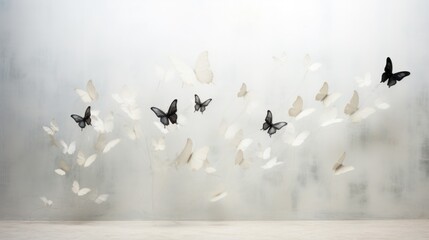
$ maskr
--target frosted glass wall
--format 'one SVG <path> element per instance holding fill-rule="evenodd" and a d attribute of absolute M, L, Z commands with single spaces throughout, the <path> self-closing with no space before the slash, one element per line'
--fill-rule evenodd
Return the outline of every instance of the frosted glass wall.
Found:
<path fill-rule="evenodd" d="M 136 1 L 2 1 L 0 5 L 0 165 L 0 219 L 61 219 L 66 220 L 145 219 L 334 219 L 369 218 L 429 218 L 429 185 L 428 70 L 429 18 L 427 1 Z M 208 50 L 208 59 L 214 78 L 211 84 L 196 83 L 192 86 L 183 83 L 184 69 L 191 73 L 200 54 Z M 166 127 L 167 133 L 153 123 L 160 121 L 149 108 L 155 106 L 165 111 L 173 99 L 178 99 L 179 125 Z M 182 151 L 188 139 L 192 139 L 194 152 L 208 146 L 207 161 L 176 165 L 176 158 Z M 388 55 L 392 59 L 394 71 L 409 70 L 412 74 L 391 88 L 379 83 Z M 356 124 L 343 112 L 352 97 L 354 90 L 359 94 L 359 110 L 374 109 L 374 113 Z M 69 114 L 82 115 L 89 104 L 105 125 L 89 126 L 81 131 Z M 271 137 L 261 129 L 268 108 L 273 112 L 274 122 L 285 121 L 290 123 Z M 328 107 L 314 99 L 325 81 L 329 84 L 329 94 L 338 93 L 342 96 Z M 304 109 L 315 109 L 310 115 L 298 120 L 287 113 L 298 95 L 303 99 Z M 84 103 L 74 89 L 84 89 L 91 78 L 99 97 L 90 103 Z M 121 94 L 125 85 L 136 95 L 125 100 L 135 100 L 132 106 L 121 104 L 111 94 Z M 353 166 L 355 170 L 335 176 L 332 167 L 345 151 L 344 166 Z M 194 111 L 194 94 L 198 94 L 202 100 L 213 99 L 203 114 Z M 52 137 L 43 130 L 54 118 L 60 130 Z M 76 150 L 64 155 L 61 139 L 67 144 L 76 141 Z M 343 121 L 324 127 L 319 126 L 324 121 L 335 116 Z M 118 144 L 104 154 L 105 145 L 113 139 L 121 139 Z M 236 163 L 238 145 L 242 139 L 243 158 Z M 236 97 L 243 83 L 247 85 L 247 96 Z M 97 159 L 86 168 L 84 160 L 94 153 Z M 72 191 L 73 180 L 80 185 L 80 196 Z M 79 166 L 77 159 L 79 151 L 86 155 Z M 263 169 L 273 162 L 275 157 L 279 163 L 268 169 Z M 40 197 L 53 201 L 52 205 L 43 202 Z M 59 168 L 64 176 L 55 173 Z"/>

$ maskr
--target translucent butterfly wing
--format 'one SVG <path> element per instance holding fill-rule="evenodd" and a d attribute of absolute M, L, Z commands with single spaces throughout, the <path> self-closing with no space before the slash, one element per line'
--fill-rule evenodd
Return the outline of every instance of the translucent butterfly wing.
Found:
<path fill-rule="evenodd" d="M 318 101 L 322 101 L 327 97 L 328 93 L 328 87 L 329 89 L 327 82 L 323 82 L 325 83 L 323 84 L 321 89 L 320 89 L 318 94 L 316 95 L 315 99 Z"/>
<path fill-rule="evenodd" d="M 261 165 L 261 168 L 267 170 L 265 169 L 270 169 L 276 166 L 283 164 L 283 162 L 279 162 L 277 161 L 277 157 L 275 157 L 265 163 L 262 167 Z"/>
<path fill-rule="evenodd" d="M 94 201 L 96 204 L 100 204 L 107 201 L 107 200 L 109 196 L 108 194 L 102 194 L 98 196 Z"/>
<path fill-rule="evenodd" d="M 85 91 L 81 89 L 77 89 L 75 90 L 76 92 L 80 97 L 83 102 L 88 103 L 89 103 L 97 99 L 98 98 L 98 94 L 92 80 L 89 80 L 87 83 L 86 90 L 87 91 Z"/>
<path fill-rule="evenodd" d="M 222 199 L 227 196 L 227 192 L 222 192 L 218 193 L 212 196 L 213 197 L 209 200 L 212 202 L 216 202 Z"/>
<path fill-rule="evenodd" d="M 63 150 L 63 154 L 68 154 L 70 155 L 74 153 L 76 149 L 76 142 L 74 141 L 69 144 L 71 145 L 67 145 L 62 139 L 60 142 L 61 146 L 62 144 Z"/>
<path fill-rule="evenodd" d="M 190 166 L 192 170 L 196 171 L 203 167 L 205 162 L 207 161 L 207 156 L 209 151 L 209 147 L 205 146 L 195 151 L 194 152 L 191 157 L 189 161 Z"/>
<path fill-rule="evenodd" d="M 249 138 L 246 138 L 242 140 L 241 141 L 238 145 L 237 148 L 237 150 L 241 150 L 244 151 L 253 143 L 253 139 Z"/>
<path fill-rule="evenodd" d="M 350 171 L 354 170 L 354 167 L 352 166 L 344 166 L 343 163 L 345 159 L 346 155 L 345 151 L 333 166 L 334 174 L 334 175 L 338 175 L 343 174 Z"/>
<path fill-rule="evenodd" d="M 316 110 L 313 108 L 309 108 L 307 109 L 306 109 L 300 112 L 295 118 L 297 120 L 299 120 L 303 118 L 308 116 L 314 112 Z"/>
<path fill-rule="evenodd" d="M 196 93 L 195 96 L 195 105 L 194 107 L 195 111 L 198 111 L 200 108 L 202 104 L 201 105 L 201 101 L 198 95 Z"/>
<path fill-rule="evenodd" d="M 273 123 L 272 128 L 273 128 L 277 130 L 279 130 L 288 124 L 286 123 L 288 122 L 279 122 L 274 124 Z"/>
<path fill-rule="evenodd" d="M 298 116 L 298 114 L 300 114 L 303 108 L 303 101 L 301 97 L 299 96 L 298 95 L 295 101 L 292 106 L 292 108 L 290 108 L 288 112 L 289 116 L 294 117 Z"/>
<path fill-rule="evenodd" d="M 359 104 L 359 97 L 357 91 L 354 91 L 352 98 L 351 98 L 349 103 L 346 106 L 344 110 L 344 113 L 348 115 L 352 115 L 353 114 L 358 110 Z"/>
<path fill-rule="evenodd" d="M 247 85 L 244 83 L 242 83 L 242 84 L 238 93 L 237 92 L 237 97 L 244 97 L 246 96 L 248 92 L 247 89 Z"/>
<path fill-rule="evenodd" d="M 87 83 L 87 92 L 90 97 L 92 100 L 96 100 L 98 98 L 98 94 L 94 85 L 92 81 L 93 80 L 89 80 Z"/>
<path fill-rule="evenodd" d="M 298 146 L 302 145 L 305 140 L 307 139 L 310 134 L 310 132 L 308 131 L 304 131 L 299 134 L 298 134 L 294 140 L 291 145 L 294 146 Z"/>
<path fill-rule="evenodd" d="M 195 68 L 195 72 L 196 78 L 199 82 L 207 84 L 211 83 L 213 80 L 213 73 L 210 67 L 208 56 L 208 51 L 203 51 L 199 56 L 197 60 Z"/>
<path fill-rule="evenodd" d="M 335 171 L 341 166 L 342 166 L 343 163 L 345 159 L 346 155 L 346 154 L 344 151 L 342 154 L 335 164 L 334 163 L 333 170 Z"/>
<path fill-rule="evenodd" d="M 371 79 L 371 75 L 368 73 L 367 72 L 363 78 L 357 77 L 356 78 L 356 83 L 357 83 L 359 88 L 366 87 L 370 86 L 372 82 Z"/>
<path fill-rule="evenodd" d="M 267 110 L 266 118 L 265 119 L 265 123 L 269 124 L 270 127 L 272 123 L 272 114 L 270 110 Z M 264 130 L 266 130 L 265 127 Z"/>
<path fill-rule="evenodd" d="M 187 164 L 191 157 L 192 153 L 193 143 L 191 139 L 189 138 L 188 138 L 184 148 L 183 149 L 176 159 L 176 165 Z"/>
<path fill-rule="evenodd" d="M 103 153 L 107 153 L 108 152 L 114 147 L 122 140 L 118 138 L 113 140 L 112 140 L 108 142 L 105 146 L 103 150 Z"/>
<path fill-rule="evenodd" d="M 46 198 L 47 197 L 42 196 L 41 198 L 40 196 L 40 200 L 44 203 L 45 206 L 50 207 L 53 205 L 53 201 Z"/>
<path fill-rule="evenodd" d="M 72 191 L 77 195 L 79 196 L 83 196 L 90 192 L 91 190 L 92 189 L 86 188 L 80 188 L 80 186 L 78 182 L 77 181 L 73 181 L 72 187 Z"/>
<path fill-rule="evenodd" d="M 375 112 L 375 109 L 370 107 L 367 107 L 363 109 L 360 109 L 353 114 L 351 116 L 351 121 L 354 122 L 359 122 L 367 118 Z"/>
<path fill-rule="evenodd" d="M 160 122 L 165 126 L 168 126 L 169 124 L 169 123 L 168 119 L 167 114 L 166 114 L 161 110 L 160 109 L 155 107 L 151 107 L 151 109 L 156 115 L 156 116 L 160 118 Z"/>
<path fill-rule="evenodd" d="M 271 147 L 267 147 L 264 151 L 259 154 L 258 153 L 258 157 L 263 159 L 265 160 L 269 158 L 270 158 L 271 154 Z"/>
<path fill-rule="evenodd" d="M 96 159 L 97 158 L 97 154 L 93 154 L 87 158 L 83 166 L 85 167 L 85 168 L 90 166 Z"/>
<path fill-rule="evenodd" d="M 160 139 L 156 140 L 153 139 L 152 142 L 153 149 L 156 151 L 161 151 L 165 150 L 166 147 L 165 142 L 165 138 L 161 137 Z"/>
<path fill-rule="evenodd" d="M 189 85 L 194 85 L 196 82 L 197 84 L 197 79 L 195 73 L 193 69 L 184 63 L 179 59 L 175 57 L 171 56 L 170 55 L 170 59 L 179 75 L 183 83 Z"/>
<path fill-rule="evenodd" d="M 321 120 L 322 121 L 320 125 L 321 127 L 325 127 L 333 124 L 342 122 L 345 119 L 339 118 L 337 118 L 338 114 L 338 110 L 335 108 L 329 108 L 331 109 L 327 109 L 323 115 L 322 113 Z"/>

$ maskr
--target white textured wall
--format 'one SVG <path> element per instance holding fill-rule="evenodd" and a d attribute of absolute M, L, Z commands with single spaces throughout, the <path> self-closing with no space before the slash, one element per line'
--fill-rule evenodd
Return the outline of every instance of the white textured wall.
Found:
<path fill-rule="evenodd" d="M 271 219 L 428 218 L 429 214 L 428 62 L 429 20 L 426 1 L 147 1 L 13 1 L 1 0 L 0 5 L 0 160 L 0 219 Z M 82 114 L 86 106 L 74 92 L 74 88 L 84 88 L 88 79 L 92 79 L 101 97 L 90 105 L 104 116 L 113 110 L 115 129 L 106 136 L 109 140 L 120 136 L 123 142 L 106 154 L 101 154 L 93 165 L 85 169 L 75 165 L 76 154 L 65 157 L 60 149 L 52 146 L 42 128 L 54 117 L 61 129 L 55 136 L 68 142 L 76 139 L 78 148 L 88 154 L 94 152 L 97 133 L 90 127 L 81 132 L 70 117 L 71 112 Z M 344 94 L 336 103 L 341 117 L 346 118 L 342 111 L 355 89 L 360 93 L 362 106 L 372 106 L 376 97 L 383 97 L 391 106 L 390 110 L 378 111 L 361 123 L 354 124 L 348 121 L 325 128 L 317 126 L 324 107 L 313 98 L 325 80 L 329 82 L 331 89 Z M 160 82 L 154 67 L 172 68 L 168 56 L 175 55 L 193 67 L 198 54 L 207 49 L 216 84 L 208 86 L 183 87 L 177 76 L 170 82 Z M 174 98 L 178 98 L 179 112 L 187 118 L 187 124 L 165 136 L 167 147 L 164 152 L 154 152 L 151 146 L 152 139 L 163 136 L 153 124 L 156 118 L 149 108 L 155 106 L 165 109 Z M 209 161 L 217 170 L 215 175 L 207 175 L 204 171 L 192 172 L 186 167 L 175 168 L 171 164 L 189 137 L 193 139 L 194 147 L 210 146 Z M 119 91 L 124 83 L 138 92 L 137 102 L 143 111 L 143 118 L 135 123 L 142 128 L 143 137 L 135 141 L 128 139 L 125 130 L 132 122 L 110 95 Z M 301 147 L 295 148 L 282 142 L 283 129 L 271 138 L 260 130 L 267 108 L 273 111 L 275 121 L 282 119 L 294 124 L 297 130 L 309 129 L 311 134 Z M 217 132 L 222 120 L 242 127 L 245 136 L 255 140 L 245 154 L 253 162 L 247 170 L 234 166 L 235 148 Z M 383 85 L 376 87 L 388 56 L 392 57 L 394 70 L 410 70 L 412 75 L 390 89 Z M 298 93 L 304 98 L 304 106 L 318 109 L 309 117 L 296 122 L 286 113 Z M 258 151 L 269 146 L 283 164 L 270 170 L 261 170 L 264 161 L 257 157 Z M 356 170 L 339 176 L 333 176 L 331 167 L 343 151 L 347 152 L 346 164 L 353 165 Z M 203 116 L 192 112 L 193 93 L 214 99 Z M 314 61 L 322 63 L 320 70 L 304 75 L 303 58 L 308 52 Z M 86 196 L 78 197 L 71 192 L 71 184 L 74 179 L 94 190 Z M 62 177 L 53 172 L 61 159 L 74 165 L 73 171 Z M 358 89 L 355 77 L 371 73 L 374 85 Z M 242 82 L 246 82 L 252 96 L 244 100 L 236 98 L 236 94 Z M 95 192 L 110 194 L 107 202 L 96 206 L 91 200 Z M 227 191 L 229 195 L 215 204 L 208 201 L 218 191 Z M 52 208 L 44 208 L 39 196 L 45 196 L 54 201 Z M 249 115 L 242 110 L 253 100 L 259 106 Z M 286 63 L 273 62 L 272 56 L 279 56 L 284 51 L 288 54 Z"/>

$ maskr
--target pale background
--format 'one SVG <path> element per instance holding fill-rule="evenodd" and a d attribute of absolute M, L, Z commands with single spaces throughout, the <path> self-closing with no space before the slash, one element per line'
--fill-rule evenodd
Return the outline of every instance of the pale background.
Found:
<path fill-rule="evenodd" d="M 118 220 L 187 219 L 227 220 L 292 219 L 429 218 L 429 201 L 428 70 L 429 19 L 427 1 L 143 1 L 13 1 L 1 0 L 0 5 L 0 157 L 0 219 Z M 77 167 L 63 178 L 53 172 L 61 158 L 73 164 L 77 156 L 64 156 L 60 149 L 52 146 L 42 128 L 54 117 L 60 128 L 57 138 L 69 142 L 76 139 L 78 148 L 90 154 L 98 134 L 89 126 L 82 133 L 69 115 L 73 113 L 82 114 L 86 106 L 74 92 L 74 88 L 84 88 L 89 78 L 93 81 L 101 97 L 90 105 L 104 116 L 110 111 L 114 112 L 115 128 L 108 138 L 120 137 L 122 142 L 88 168 Z M 321 129 L 318 125 L 323 106 L 313 98 L 324 81 L 328 81 L 332 90 L 344 94 L 336 104 L 343 119 L 342 110 L 356 88 L 360 92 L 362 106 L 371 106 L 376 98 L 381 97 L 391 105 L 391 109 L 379 110 L 359 125 L 346 122 Z M 293 148 L 282 141 L 283 129 L 271 138 L 260 130 L 267 109 L 272 109 L 275 121 L 295 122 L 286 113 L 298 93 L 304 98 L 304 107 L 313 107 L 318 110 L 309 117 L 293 124 L 299 130 L 310 129 L 311 135 L 301 147 Z M 174 54 L 192 67 L 199 53 L 208 49 L 215 84 L 208 86 L 183 87 L 177 76 L 169 82 L 162 82 L 156 74 L 156 65 L 167 69 L 172 67 L 168 57 Z M 151 141 L 164 135 L 152 124 L 157 120 L 149 108 L 155 105 L 165 110 L 174 98 L 179 98 L 178 109 L 187 119 L 186 125 L 166 135 L 167 149 L 163 152 L 153 152 Z M 188 137 L 193 139 L 195 147 L 210 146 L 209 161 L 217 170 L 216 175 L 208 175 L 202 170 L 194 173 L 185 166 L 177 169 L 170 164 L 182 149 Z M 142 128 L 143 136 L 134 142 L 126 137 L 125 128 L 133 123 L 121 110 L 110 94 L 119 92 L 124 83 L 138 92 L 137 101 L 143 112 L 143 118 L 135 123 Z M 235 148 L 218 133 L 222 120 L 243 127 L 245 137 L 255 139 L 245 154 L 253 162 L 247 170 L 234 165 Z M 377 86 L 388 55 L 392 58 L 394 70 L 409 70 L 412 75 L 388 90 L 386 85 Z M 264 171 L 260 168 L 265 161 L 257 157 L 257 152 L 272 145 L 272 154 L 285 164 Z M 346 164 L 355 166 L 355 171 L 333 177 L 332 166 L 343 151 L 347 151 Z M 202 99 L 214 98 L 204 115 L 192 112 L 193 93 L 199 93 Z M 74 179 L 94 190 L 86 196 L 78 197 L 71 192 L 71 184 Z M 306 73 L 302 63 L 306 53 L 323 66 L 317 71 Z M 372 74 L 373 86 L 358 89 L 355 78 L 366 73 Z M 95 192 L 110 194 L 108 202 L 97 205 L 90 200 Z M 235 97 L 242 83 L 246 81 L 251 95 L 245 100 Z M 211 196 L 220 191 L 228 191 L 228 196 L 218 202 L 210 203 Z M 258 107 L 249 115 L 243 110 L 250 101 L 258 102 Z M 45 196 L 54 201 L 52 208 L 44 208 L 39 196 Z M 279 56 L 286 51 L 285 63 L 274 61 L 272 56 Z"/>

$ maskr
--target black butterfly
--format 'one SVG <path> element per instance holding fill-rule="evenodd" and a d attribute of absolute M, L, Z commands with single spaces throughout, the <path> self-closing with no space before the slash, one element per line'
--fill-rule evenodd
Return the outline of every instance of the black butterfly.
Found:
<path fill-rule="evenodd" d="M 84 127 L 85 128 L 86 125 L 91 125 L 91 110 L 90 112 L 91 107 L 89 106 L 88 106 L 85 112 L 84 118 L 76 114 L 72 114 L 71 116 L 78 124 L 82 131 Z"/>
<path fill-rule="evenodd" d="M 381 79 L 381 83 L 383 83 L 388 80 L 387 86 L 388 84 L 389 88 L 397 83 L 397 81 L 400 81 L 405 77 L 410 75 L 410 72 L 406 71 L 403 71 L 392 74 L 393 69 L 392 62 L 390 58 L 388 56 L 386 60 L 386 65 L 384 69 L 384 73 L 382 75 Z"/>
<path fill-rule="evenodd" d="M 175 99 L 171 104 L 168 110 L 167 114 L 158 108 L 154 107 L 151 107 L 151 109 L 156 115 L 156 116 L 160 118 L 160 121 L 164 126 L 165 127 L 169 125 L 169 120 L 172 124 L 176 124 L 177 122 L 177 117 L 178 117 L 176 113 L 177 111 L 177 99 Z"/>
<path fill-rule="evenodd" d="M 195 107 L 194 105 L 195 111 L 193 112 L 198 111 L 200 111 L 202 113 L 204 112 L 206 108 L 212 100 L 211 98 L 207 100 L 202 103 L 201 102 L 201 101 L 198 95 L 196 93 L 195 95 Z"/>
<path fill-rule="evenodd" d="M 265 124 L 264 122 L 262 129 L 260 130 L 267 130 L 268 128 L 268 133 L 270 136 L 270 138 L 272 134 L 276 133 L 276 131 L 281 129 L 282 128 L 287 125 L 287 122 L 282 122 L 274 123 L 273 125 L 272 120 L 272 114 L 270 110 L 267 110 L 267 114 L 265 120 Z"/>

